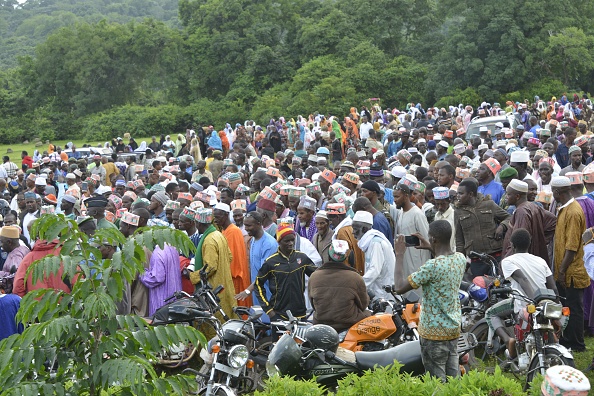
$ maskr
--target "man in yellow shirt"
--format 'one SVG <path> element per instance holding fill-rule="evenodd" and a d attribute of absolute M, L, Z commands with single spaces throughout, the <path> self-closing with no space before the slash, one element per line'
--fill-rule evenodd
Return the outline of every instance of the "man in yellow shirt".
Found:
<path fill-rule="evenodd" d="M 102 157 L 102 164 L 106 171 L 105 184 L 110 187 L 112 186 L 111 179 L 111 175 L 116 174 L 114 175 L 119 175 L 120 173 L 119 169 L 115 166 L 114 162 L 110 162 L 106 157 Z"/>

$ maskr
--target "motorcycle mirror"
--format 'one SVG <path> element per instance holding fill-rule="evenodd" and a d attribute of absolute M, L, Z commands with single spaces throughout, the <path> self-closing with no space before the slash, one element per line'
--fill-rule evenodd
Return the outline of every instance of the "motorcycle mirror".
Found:
<path fill-rule="evenodd" d="M 224 286 L 223 285 L 219 285 L 218 287 L 214 289 L 213 294 L 216 295 L 220 294 L 224 289 Z"/>
<path fill-rule="evenodd" d="M 416 303 L 418 302 L 420 298 L 418 294 L 417 295 L 414 291 L 410 291 L 407 297 L 406 298 L 406 302 L 409 303 Z"/>
<path fill-rule="evenodd" d="M 257 321 L 263 314 L 262 312 L 257 312 L 259 313 L 255 313 L 248 318 L 248 321 L 253 322 Z"/>

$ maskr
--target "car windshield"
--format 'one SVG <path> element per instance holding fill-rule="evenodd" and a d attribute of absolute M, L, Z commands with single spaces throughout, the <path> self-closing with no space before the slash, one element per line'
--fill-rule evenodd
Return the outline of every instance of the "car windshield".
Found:
<path fill-rule="evenodd" d="M 491 131 L 491 134 L 494 134 L 496 121 L 492 121 L 494 122 L 489 122 L 477 123 L 470 125 L 466 132 L 466 135 L 467 139 L 475 137 L 478 137 L 480 134 L 480 128 L 486 126 L 489 131 Z"/>

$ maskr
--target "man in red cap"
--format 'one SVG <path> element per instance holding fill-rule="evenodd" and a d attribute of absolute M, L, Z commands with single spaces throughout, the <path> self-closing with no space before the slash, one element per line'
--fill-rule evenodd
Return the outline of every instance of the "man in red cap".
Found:
<path fill-rule="evenodd" d="M 256 211 L 263 216 L 263 222 L 262 224 L 264 231 L 274 237 L 276 233 L 277 229 L 277 225 L 274 223 L 273 218 L 275 214 L 276 208 L 276 204 L 272 200 L 264 198 L 260 198 L 257 202 L 256 207 Z"/>
<path fill-rule="evenodd" d="M 303 318 L 306 314 L 306 307 L 304 294 L 305 290 L 305 275 L 309 276 L 317 269 L 310 258 L 302 252 L 295 250 L 295 243 L 296 235 L 292 226 L 287 224 L 281 224 L 275 234 L 279 245 L 278 251 L 267 259 L 259 270 L 255 283 L 255 293 L 265 312 L 270 316 L 271 320 L 288 319 L 285 311 L 289 310 L 297 318 Z M 272 295 L 269 299 L 266 294 L 265 285 L 267 281 Z"/>

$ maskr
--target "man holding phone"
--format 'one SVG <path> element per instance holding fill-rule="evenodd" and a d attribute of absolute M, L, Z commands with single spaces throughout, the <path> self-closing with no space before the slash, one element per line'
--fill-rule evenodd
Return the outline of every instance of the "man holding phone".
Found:
<path fill-rule="evenodd" d="M 446 220 L 435 220 L 429 227 L 428 240 L 418 233 L 411 236 L 418 238 L 419 244 L 414 248 L 407 247 L 406 237 L 411 244 L 416 242 L 403 235 L 398 235 L 395 242 L 396 261 L 394 291 L 400 295 L 423 286 L 423 309 L 421 313 L 418 331 L 419 331 L 423 364 L 429 373 L 445 381 L 448 376 L 459 376 L 459 370 L 457 350 L 457 342 L 460 332 L 461 310 L 458 291 L 466 266 L 466 260 L 465 256 L 452 250 L 450 242 L 452 231 L 450 223 Z M 407 250 L 426 250 L 436 258 L 427 260 L 416 272 L 406 276 L 404 265 L 404 258 Z"/>

